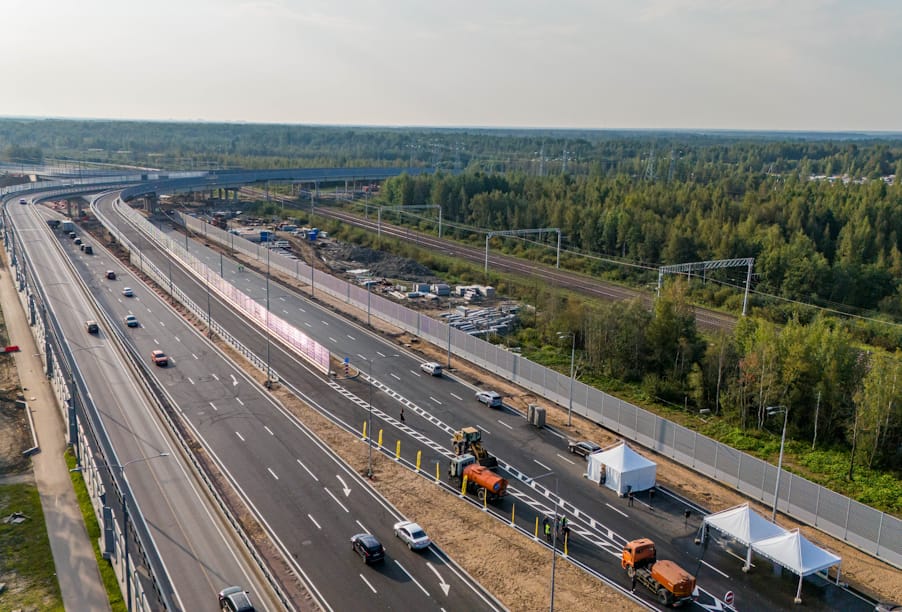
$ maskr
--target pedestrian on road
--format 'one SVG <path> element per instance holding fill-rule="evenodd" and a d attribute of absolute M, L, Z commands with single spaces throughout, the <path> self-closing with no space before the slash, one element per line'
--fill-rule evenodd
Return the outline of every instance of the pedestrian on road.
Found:
<path fill-rule="evenodd" d="M 632 491 L 628 491 L 628 505 L 629 507 L 633 507 L 634 501 L 634 495 Z"/>
<path fill-rule="evenodd" d="M 631 577 L 631 592 L 635 593 L 635 589 L 637 580 L 635 570 Z"/>
<path fill-rule="evenodd" d="M 401 423 L 405 423 L 406 422 L 405 419 L 404 408 L 402 407 L 400 411 L 400 421 Z"/>
<path fill-rule="evenodd" d="M 649 506 L 650 508 L 654 497 L 655 490 L 653 486 L 652 488 L 649 489 Z"/>
<path fill-rule="evenodd" d="M 544 528 L 546 540 L 549 544 L 552 540 L 552 534 L 551 525 L 547 518 L 544 521 Z"/>

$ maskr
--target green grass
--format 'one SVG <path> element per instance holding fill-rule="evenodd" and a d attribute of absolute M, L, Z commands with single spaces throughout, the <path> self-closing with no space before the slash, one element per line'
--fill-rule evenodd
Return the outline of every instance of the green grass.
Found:
<path fill-rule="evenodd" d="M 100 572 L 101 578 L 108 595 L 111 607 L 113 612 L 126 612 L 127 608 L 125 601 L 120 589 L 118 581 L 110 562 L 103 558 L 99 547 L 100 527 L 96 519 L 84 479 L 80 472 L 70 472 L 78 501 L 84 519 L 88 537 L 91 542 Z M 70 469 L 76 467 L 77 462 L 70 446 L 66 453 L 66 460 Z"/>
<path fill-rule="evenodd" d="M 0 516 L 5 517 L 17 511 L 29 518 L 18 526 L 0 522 L 0 582 L 6 582 L 7 588 L 0 596 L 0 612 L 20 609 L 24 611 L 64 611 L 63 604 L 38 491 L 34 485 L 28 484 L 0 485 Z"/>

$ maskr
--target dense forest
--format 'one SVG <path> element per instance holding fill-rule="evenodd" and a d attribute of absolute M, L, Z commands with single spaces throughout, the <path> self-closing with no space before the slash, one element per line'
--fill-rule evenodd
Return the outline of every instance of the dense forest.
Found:
<path fill-rule="evenodd" d="M 739 268 L 712 272 L 702 281 L 670 280 L 652 310 L 640 303 L 592 304 L 545 286 L 502 287 L 537 305 L 537 317 L 521 329 L 517 341 L 536 359 L 555 362 L 560 356 L 556 333 L 567 330 L 576 334 L 579 379 L 632 393 L 635 399 L 691 414 L 711 413 L 707 432 L 740 448 L 757 449 L 771 443 L 781 424 L 767 417 L 766 406 L 787 406 L 789 434 L 797 446 L 799 461 L 814 472 L 854 472 L 868 467 L 902 469 L 902 323 L 902 138 L 898 135 L 647 131 L 427 129 L 0 119 L 0 151 L 9 164 L 62 163 L 86 169 L 105 164 L 170 169 L 356 166 L 433 167 L 436 174 L 389 180 L 378 197 L 386 204 L 441 204 L 446 230 L 463 240 L 482 241 L 490 229 L 561 228 L 565 253 L 561 263 L 638 287 L 655 283 L 659 265 L 718 259 L 755 257 L 750 314 L 731 331 L 703 335 L 696 326 L 691 304 L 702 303 L 739 313 L 746 273 Z M 897 482 L 859 492 L 858 499 L 899 512 L 902 506 Z M 554 254 L 528 241 L 499 240 L 499 247 L 551 262 Z M 826 469 L 821 449 L 834 449 L 847 459 L 845 467 Z M 439 271 L 454 266 L 435 254 L 418 254 Z M 427 226 L 426 214 L 404 219 Z"/>

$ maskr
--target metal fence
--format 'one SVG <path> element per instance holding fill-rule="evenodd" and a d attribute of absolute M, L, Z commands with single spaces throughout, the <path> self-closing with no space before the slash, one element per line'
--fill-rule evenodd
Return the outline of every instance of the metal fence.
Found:
<path fill-rule="evenodd" d="M 766 504 L 773 505 L 777 474 L 775 466 L 702 435 L 576 380 L 573 385 L 573 411 L 617 433 L 624 438 L 632 440 Z M 473 363 L 563 407 L 569 404 L 570 378 L 491 343 L 465 333 L 342 279 L 315 272 L 302 262 L 271 253 L 268 264 L 274 269 L 311 286 L 313 294 L 320 291 L 367 312 L 367 316 L 376 317 L 448 350 L 455 356 Z M 797 520 L 815 527 L 895 566 L 902 568 L 902 520 L 865 505 L 783 470 L 778 497 L 778 509 Z M 266 248 L 186 215 L 179 215 L 180 222 L 204 237 L 265 264 L 268 252 Z"/>

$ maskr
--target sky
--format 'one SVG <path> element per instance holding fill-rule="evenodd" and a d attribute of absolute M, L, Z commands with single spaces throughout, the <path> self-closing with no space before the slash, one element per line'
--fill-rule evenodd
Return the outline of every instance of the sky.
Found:
<path fill-rule="evenodd" d="M 902 131 L 902 2 L 893 0 L 459 0 L 450 3 L 427 0 L 77 0 L 2 0 L 3 25 L 0 37 L 0 116 L 17 116 L 396 126 L 689 129 Z"/>

